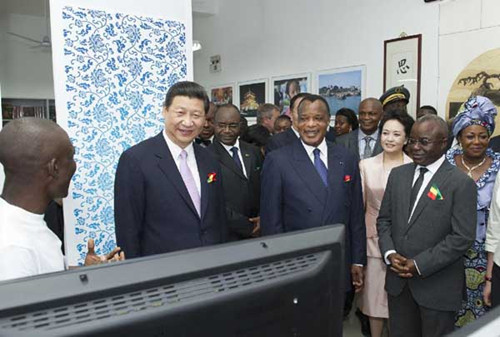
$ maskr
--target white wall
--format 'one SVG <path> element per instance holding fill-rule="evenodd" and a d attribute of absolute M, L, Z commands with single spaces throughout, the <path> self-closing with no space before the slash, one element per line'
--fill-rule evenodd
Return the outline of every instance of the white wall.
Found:
<path fill-rule="evenodd" d="M 447 97 L 455 79 L 466 66 L 478 56 L 491 49 L 500 48 L 500 1 L 496 0 L 456 0 L 445 3 L 440 6 L 440 31 L 439 44 L 440 48 L 439 75 L 439 102 L 438 106 L 439 110 L 445 112 Z M 500 120 L 500 116 L 497 116 L 497 124 Z"/>
<path fill-rule="evenodd" d="M 366 96 L 380 97 L 383 89 L 383 54 L 384 40 L 398 37 L 404 30 L 408 35 L 422 34 L 422 67 L 421 104 L 437 105 L 438 67 L 439 4 L 435 3 L 425 3 L 421 0 L 313 0 L 306 1 L 291 0 L 219 0 L 218 13 L 211 17 L 194 17 L 194 39 L 202 41 L 203 49 L 194 55 L 194 70 L 195 80 L 208 87 L 225 83 L 321 70 L 363 64 L 367 65 Z M 209 74 L 209 57 L 220 53 L 222 61 L 222 73 Z"/>
<path fill-rule="evenodd" d="M 9 31 L 36 39 L 41 39 L 46 33 L 44 17 L 14 14 L 4 16 L 3 24 L 0 27 L 0 41 L 3 38 L 0 54 L 0 81 L 2 84 L 2 97 L 7 98 L 54 98 L 54 92 L 52 70 L 52 56 L 50 50 L 35 49 L 31 48 L 34 44 L 4 33 Z"/>

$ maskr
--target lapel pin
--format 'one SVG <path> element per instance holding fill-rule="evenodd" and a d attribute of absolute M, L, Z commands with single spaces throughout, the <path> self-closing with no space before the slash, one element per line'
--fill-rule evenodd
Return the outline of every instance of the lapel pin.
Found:
<path fill-rule="evenodd" d="M 345 164 L 341 161 L 338 163 L 341 165 Z"/>
<path fill-rule="evenodd" d="M 249 157 L 249 154 L 247 153 L 244 154 L 245 157 Z"/>

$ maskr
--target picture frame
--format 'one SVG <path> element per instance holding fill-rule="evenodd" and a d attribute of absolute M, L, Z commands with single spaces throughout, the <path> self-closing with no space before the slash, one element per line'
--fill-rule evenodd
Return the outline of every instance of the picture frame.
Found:
<path fill-rule="evenodd" d="M 210 87 L 210 101 L 216 105 L 229 104 L 234 104 L 235 100 L 235 83 L 228 83 L 230 84 L 219 85 Z"/>
<path fill-rule="evenodd" d="M 259 106 L 267 102 L 268 102 L 268 79 L 259 79 L 255 80 L 238 82 L 237 89 L 238 106 L 240 110 L 241 115 L 247 119 L 249 125 L 255 123 L 256 119 L 257 110 Z"/>
<path fill-rule="evenodd" d="M 331 115 L 333 119 L 337 111 L 341 108 L 348 108 L 354 111 L 358 115 L 359 104 L 366 95 L 366 65 L 351 66 L 329 69 L 316 72 L 315 81 L 315 93 L 325 98 L 329 105 Z"/>
<path fill-rule="evenodd" d="M 270 97 L 272 97 L 274 104 L 280 108 L 281 114 L 289 115 L 289 106 L 290 100 L 293 96 L 293 91 L 294 93 L 307 92 L 311 92 L 311 73 L 299 73 L 301 74 L 296 74 L 281 76 L 272 77 L 272 86 L 270 89 Z"/>
<path fill-rule="evenodd" d="M 412 117 L 416 118 L 416 113 L 420 105 L 421 68 L 421 60 L 422 38 L 422 34 L 418 34 L 384 41 L 384 79 L 383 88 L 384 92 L 390 88 L 402 85 L 410 91 L 410 99 L 407 106 L 408 112 Z"/>

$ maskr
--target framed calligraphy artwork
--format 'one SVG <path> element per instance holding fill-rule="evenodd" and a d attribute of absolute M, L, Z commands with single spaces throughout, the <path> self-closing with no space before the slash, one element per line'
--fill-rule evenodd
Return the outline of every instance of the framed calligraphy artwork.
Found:
<path fill-rule="evenodd" d="M 418 34 L 384 41 L 384 92 L 390 88 L 403 85 L 410 93 L 410 98 L 408 106 L 408 112 L 412 117 L 416 118 L 416 112 L 420 104 L 421 59 L 422 34 Z"/>

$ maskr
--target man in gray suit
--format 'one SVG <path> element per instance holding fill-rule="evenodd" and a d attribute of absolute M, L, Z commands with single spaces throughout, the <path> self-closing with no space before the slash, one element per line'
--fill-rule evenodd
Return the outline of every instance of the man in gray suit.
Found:
<path fill-rule="evenodd" d="M 379 100 L 375 98 L 368 98 L 360 102 L 358 112 L 359 110 L 359 128 L 351 132 L 341 136 L 336 139 L 334 142 L 349 149 L 360 159 L 370 158 L 382 152 L 378 128 L 379 123 L 383 115 L 383 107 Z"/>
<path fill-rule="evenodd" d="M 387 269 L 385 289 L 388 293 L 390 336 L 440 336 L 453 331 L 455 313 L 460 309 L 464 288 L 464 263 L 462 256 L 474 242 L 476 230 L 476 201 L 477 195 L 475 182 L 458 169 L 447 162 L 443 154 L 446 148 L 448 131 L 446 122 L 434 115 L 427 115 L 418 120 L 413 126 L 408 143 L 415 163 L 401 166 L 393 169 L 389 177 L 377 222 L 380 250 L 386 262 L 391 267 Z"/>

